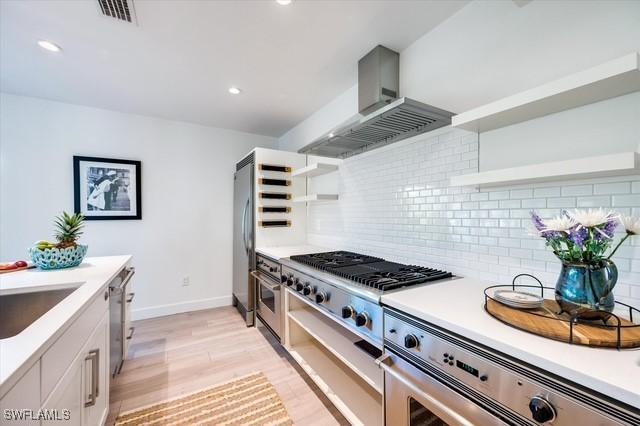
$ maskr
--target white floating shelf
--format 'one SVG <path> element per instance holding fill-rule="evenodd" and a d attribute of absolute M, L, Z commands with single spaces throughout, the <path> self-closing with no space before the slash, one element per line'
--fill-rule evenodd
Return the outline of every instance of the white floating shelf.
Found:
<path fill-rule="evenodd" d="M 335 164 L 321 163 L 315 163 L 296 170 L 292 174 L 293 177 L 314 177 L 322 175 L 338 170 L 339 166 Z"/>
<path fill-rule="evenodd" d="M 507 126 L 546 115 L 631 93 L 640 90 L 640 55 L 637 51 L 625 56 L 537 87 L 465 112 L 452 117 L 452 126 L 476 132 L 483 132 Z"/>
<path fill-rule="evenodd" d="M 333 201 L 338 200 L 338 194 L 309 194 L 304 196 L 295 197 L 291 200 L 294 202 L 304 202 L 325 201 Z"/>
<path fill-rule="evenodd" d="M 585 178 L 628 175 L 640 173 L 640 154 L 633 152 L 624 152 L 624 153 L 605 155 L 576 159 L 516 167 L 463 175 L 451 177 L 450 186 L 470 186 L 474 185 L 491 186 L 526 183 L 542 182 L 555 180 Z"/>
<path fill-rule="evenodd" d="M 323 315 L 314 310 L 308 309 L 299 309 L 288 313 L 289 318 L 294 321 L 335 356 L 352 370 L 381 395 L 383 391 L 383 377 L 382 370 L 375 365 L 375 359 L 368 355 L 362 350 L 353 345 L 355 341 L 361 340 L 357 335 L 350 333 L 341 326 L 329 319 L 325 319 Z"/>

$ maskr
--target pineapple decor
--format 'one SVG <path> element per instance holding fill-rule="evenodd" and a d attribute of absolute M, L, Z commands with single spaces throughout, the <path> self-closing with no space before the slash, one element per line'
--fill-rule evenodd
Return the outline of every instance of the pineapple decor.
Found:
<path fill-rule="evenodd" d="M 57 243 L 50 242 L 45 240 L 37 241 L 32 248 L 29 249 L 29 254 L 35 265 L 42 269 L 58 269 L 78 266 L 82 261 L 87 251 L 87 246 L 76 243 L 81 236 L 85 217 L 81 213 L 69 214 L 64 212 L 54 220 L 55 228 L 55 238 Z"/>

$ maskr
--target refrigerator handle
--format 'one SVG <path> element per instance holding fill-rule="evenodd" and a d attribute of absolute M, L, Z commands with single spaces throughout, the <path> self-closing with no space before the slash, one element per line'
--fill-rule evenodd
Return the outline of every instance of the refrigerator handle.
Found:
<path fill-rule="evenodd" d="M 249 252 L 249 248 L 247 244 L 246 225 L 246 216 L 250 202 L 250 198 L 249 200 L 248 198 L 244 208 L 242 216 L 242 234 L 244 247 L 247 254 L 248 256 Z"/>

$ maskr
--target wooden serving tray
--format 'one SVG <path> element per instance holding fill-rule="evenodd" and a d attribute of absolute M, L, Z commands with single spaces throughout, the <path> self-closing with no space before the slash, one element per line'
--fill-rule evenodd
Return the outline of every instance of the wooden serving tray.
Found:
<path fill-rule="evenodd" d="M 573 324 L 573 335 L 571 335 L 570 315 L 565 313 L 559 314 L 560 308 L 555 300 L 545 299 L 542 307 L 535 309 L 518 309 L 507 306 L 487 297 L 485 307 L 488 313 L 503 322 L 514 327 L 537 335 L 564 342 L 595 347 L 624 348 L 635 348 L 640 347 L 640 325 L 621 318 L 620 337 L 620 343 L 618 347 L 618 336 L 617 319 L 610 317 L 606 327 L 602 321 L 595 321 L 588 323 L 581 322 Z"/>

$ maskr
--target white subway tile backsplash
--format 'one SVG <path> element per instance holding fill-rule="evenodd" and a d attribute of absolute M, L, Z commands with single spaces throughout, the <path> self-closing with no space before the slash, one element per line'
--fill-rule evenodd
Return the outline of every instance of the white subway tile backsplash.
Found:
<path fill-rule="evenodd" d="M 577 208 L 588 208 L 607 207 L 611 207 L 611 196 L 590 196 L 586 197 L 577 197 Z"/>
<path fill-rule="evenodd" d="M 635 195 L 616 195 L 612 196 L 612 207 L 635 207 L 640 206 L 640 193 Z"/>
<path fill-rule="evenodd" d="M 393 147 L 345 159 L 338 172 L 340 178 L 339 201 L 309 205 L 309 243 L 348 249 L 385 257 L 393 261 L 426 265 L 449 270 L 456 274 L 494 282 L 509 283 L 517 273 L 529 273 L 541 279 L 545 285 L 554 286 L 561 265 L 542 239 L 528 234 L 526 228 L 530 228 L 530 211 L 535 210 L 545 217 L 556 216 L 563 209 L 595 207 L 614 208 L 626 214 L 640 214 L 640 181 L 636 178 L 606 178 L 538 185 L 485 189 L 478 190 L 470 187 L 448 187 L 449 176 L 478 172 L 478 139 L 476 134 L 454 129 L 436 136 L 423 135 Z M 617 252 L 615 258 L 620 274 L 616 295 L 625 302 L 640 305 L 640 236 Z"/>
<path fill-rule="evenodd" d="M 511 190 L 510 193 L 510 198 L 513 199 L 519 199 L 532 198 L 533 196 L 533 190 L 531 189 L 521 189 L 517 190 Z"/>
<path fill-rule="evenodd" d="M 520 200 L 503 200 L 499 202 L 499 207 L 502 209 L 518 209 L 522 206 Z"/>
<path fill-rule="evenodd" d="M 547 208 L 572 208 L 576 207 L 576 199 L 573 197 L 562 197 L 558 198 L 547 198 Z"/>
<path fill-rule="evenodd" d="M 510 191 L 499 191 L 497 192 L 490 192 L 489 195 L 489 199 L 492 200 L 502 200 L 509 199 L 510 195 Z"/>
<path fill-rule="evenodd" d="M 561 196 L 584 196 L 593 194 L 593 185 L 572 185 L 561 188 Z"/>
<path fill-rule="evenodd" d="M 487 193 L 480 192 L 476 193 L 471 193 L 470 196 L 470 200 L 473 201 L 484 201 L 488 200 L 489 196 L 489 194 Z"/>
<path fill-rule="evenodd" d="M 499 208 L 499 202 L 497 201 L 485 201 L 479 203 L 479 208 L 482 209 L 495 209 Z"/>
<path fill-rule="evenodd" d="M 561 195 L 561 192 L 559 187 L 551 187 L 547 188 L 538 188 L 534 189 L 534 197 L 536 198 L 540 198 L 557 197 Z"/>
<path fill-rule="evenodd" d="M 630 182 L 617 182 L 615 183 L 610 183 L 598 184 L 594 185 L 594 194 L 597 195 L 622 194 L 627 194 L 631 192 L 631 186 Z"/>
<path fill-rule="evenodd" d="M 522 200 L 521 202 L 522 208 L 528 208 L 532 209 L 545 208 L 546 206 L 546 198 L 540 198 L 538 199 Z"/>

